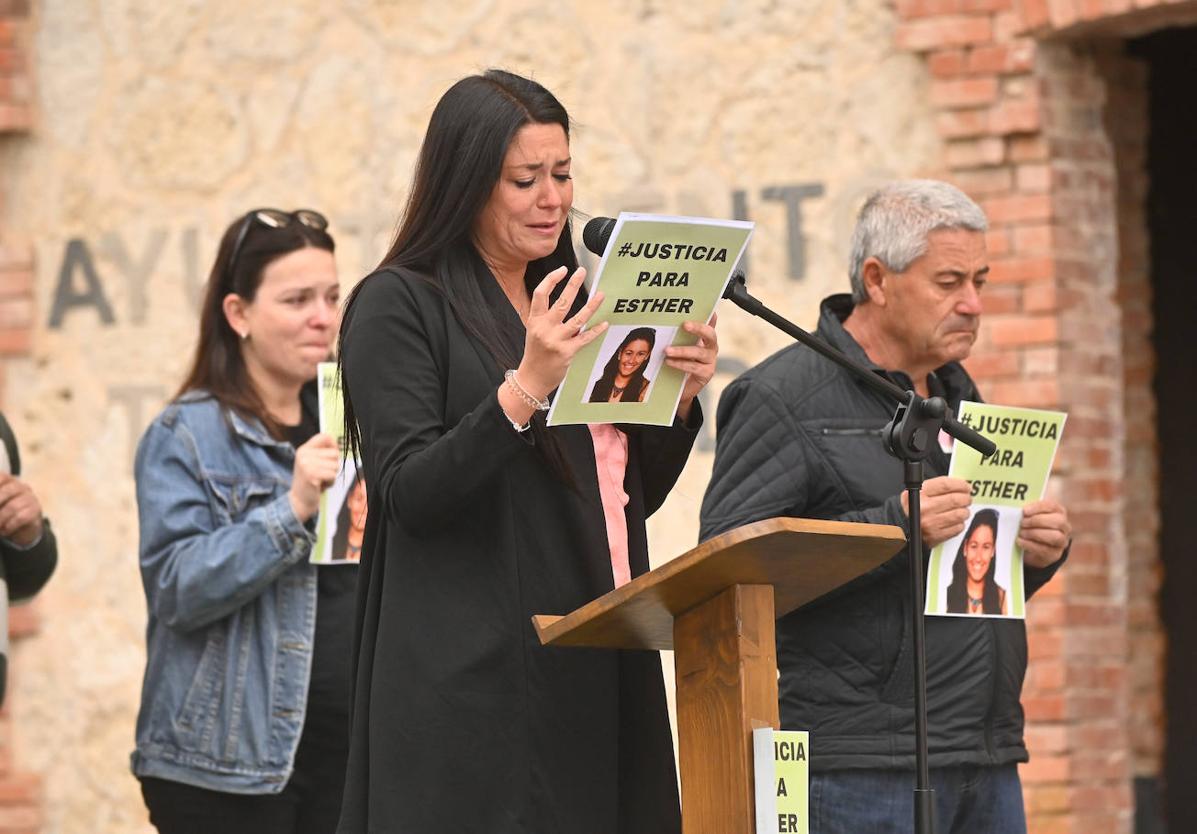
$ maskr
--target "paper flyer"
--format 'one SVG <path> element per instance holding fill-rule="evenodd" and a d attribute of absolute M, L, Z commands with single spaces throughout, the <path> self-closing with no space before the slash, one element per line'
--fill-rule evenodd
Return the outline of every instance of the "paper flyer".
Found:
<path fill-rule="evenodd" d="M 755 228 L 751 222 L 624 213 L 619 216 L 589 291 L 602 290 L 606 297 L 586 328 L 609 321 L 608 332 L 578 352 L 556 394 L 548 418 L 548 425 L 600 423 L 672 424 L 679 402 L 685 374 L 664 365 L 664 349 L 671 345 L 693 345 L 697 338 L 680 328 L 685 321 L 708 321 Z"/>
<path fill-rule="evenodd" d="M 971 514 L 963 533 L 932 549 L 928 566 L 925 614 L 932 615 L 1025 618 L 1025 594 L 1022 551 L 1016 544 L 1024 504 L 1043 498 L 1067 415 L 1066 413 L 965 402 L 961 404 L 958 420 L 995 442 L 998 451 L 984 460 L 978 451 L 955 442 L 948 475 L 968 480 L 972 486 Z"/>
<path fill-rule="evenodd" d="M 316 564 L 353 564 L 359 562 L 366 519 L 366 487 L 364 479 L 360 477 L 357 462 L 347 458 L 340 382 L 336 362 L 325 362 L 318 365 L 318 403 L 320 431 L 332 435 L 342 451 L 343 466 L 335 482 L 322 494 L 317 518 L 317 538 L 309 560 Z"/>
<path fill-rule="evenodd" d="M 808 834 L 809 737 L 806 731 L 776 730 L 767 727 L 753 729 L 754 776 L 756 819 L 756 834 Z"/>

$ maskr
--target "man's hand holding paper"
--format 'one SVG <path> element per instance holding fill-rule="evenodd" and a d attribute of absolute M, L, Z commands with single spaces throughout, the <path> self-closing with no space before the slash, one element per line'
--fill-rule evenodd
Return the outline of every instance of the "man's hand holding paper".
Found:
<path fill-rule="evenodd" d="M 1072 529 L 1065 509 L 1059 502 L 1052 499 L 1043 499 L 1030 502 L 1023 507 L 1021 524 L 1016 544 L 1023 549 L 1024 562 L 1034 568 L 1048 567 L 1060 559 L 1067 548 Z"/>

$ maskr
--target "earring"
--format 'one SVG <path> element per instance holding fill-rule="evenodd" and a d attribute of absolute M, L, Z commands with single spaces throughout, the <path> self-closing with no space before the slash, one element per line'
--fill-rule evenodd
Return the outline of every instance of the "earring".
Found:
<path fill-rule="evenodd" d="M 249 337 L 249 333 L 250 332 L 247 331 L 243 332 L 239 332 L 239 336 L 242 341 L 247 340 Z"/>

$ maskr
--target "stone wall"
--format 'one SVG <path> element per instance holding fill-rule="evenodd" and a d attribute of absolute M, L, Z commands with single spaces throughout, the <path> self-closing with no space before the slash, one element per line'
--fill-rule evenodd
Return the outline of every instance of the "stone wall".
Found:
<path fill-rule="evenodd" d="M 27 449 L 29 478 L 38 484 L 61 537 L 60 573 L 38 601 L 44 628 L 18 648 L 12 707 L 16 761 L 45 778 L 44 832 L 147 832 L 137 786 L 126 770 L 143 661 L 144 603 L 136 568 L 136 519 L 130 468 L 136 436 L 177 383 L 194 340 L 196 297 L 224 225 L 247 207 L 311 205 L 330 216 L 344 284 L 349 285 L 379 259 L 396 218 L 424 126 L 436 98 L 455 78 L 494 64 L 534 75 L 558 94 L 578 122 L 573 139 L 578 208 L 595 215 L 631 209 L 753 218 L 760 223 L 750 251 L 753 292 L 802 324 L 813 325 L 818 298 L 845 287 L 846 244 L 856 206 L 866 190 L 888 177 L 939 173 L 944 152 L 930 102 L 942 94 L 917 57 L 895 45 L 895 10 L 884 0 L 802 2 L 617 0 L 609 3 L 472 0 L 450 3 L 353 0 L 247 5 L 236 0 L 164 3 L 147 0 L 39 0 L 27 28 L 36 117 L 20 141 L 0 145 L 0 237 L 26 268 L 11 294 L 22 296 L 32 326 L 3 335 L 20 349 L 4 365 L 3 401 Z M 649 532 L 658 560 L 692 547 L 714 444 L 709 434 Z M 733 374 L 784 343 L 758 323 L 729 308 L 720 322 L 725 361 L 707 404 Z"/>

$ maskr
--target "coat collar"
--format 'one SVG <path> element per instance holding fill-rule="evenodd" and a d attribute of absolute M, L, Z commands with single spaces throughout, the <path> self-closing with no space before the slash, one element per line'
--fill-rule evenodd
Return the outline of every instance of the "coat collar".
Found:
<path fill-rule="evenodd" d="M 912 388 L 912 381 L 902 372 L 885 369 L 869 358 L 863 349 L 842 325 L 854 308 L 851 296 L 845 293 L 829 296 L 822 301 L 817 332 L 819 336 L 853 360 L 905 389 Z M 962 400 L 979 400 L 975 385 L 959 362 L 949 362 L 933 371 L 929 384 L 933 395 L 943 396 L 954 412 Z"/>
<path fill-rule="evenodd" d="M 260 420 L 242 415 L 233 409 L 221 406 L 219 407 L 228 425 L 238 437 L 264 447 L 293 450 L 289 441 L 274 439 Z M 316 416 L 318 424 L 318 393 L 315 379 L 304 384 L 300 393 L 301 406 L 304 412 Z M 180 403 L 215 399 L 209 391 L 193 390 L 185 393 L 178 399 Z"/>
<path fill-rule="evenodd" d="M 261 422 L 255 418 L 247 418 L 233 410 L 225 408 L 224 412 L 234 433 L 243 439 L 261 446 L 278 448 L 290 445 L 286 442 L 278 440 L 272 437 Z"/>

